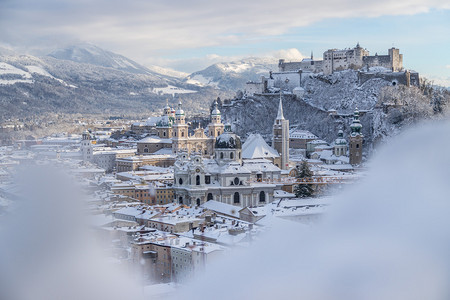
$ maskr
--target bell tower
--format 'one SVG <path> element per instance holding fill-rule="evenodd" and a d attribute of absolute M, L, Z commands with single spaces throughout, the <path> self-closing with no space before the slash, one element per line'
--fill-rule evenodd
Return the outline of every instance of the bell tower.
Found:
<path fill-rule="evenodd" d="M 82 157 L 84 162 L 91 161 L 93 156 L 93 152 L 92 148 L 91 139 L 90 133 L 86 130 L 82 135 L 81 147 Z"/>
<path fill-rule="evenodd" d="M 178 108 L 175 112 L 175 122 L 173 126 L 173 130 L 172 149 L 174 153 L 176 153 L 181 149 L 184 147 L 186 148 L 187 147 L 188 135 L 188 126 L 185 122 L 185 114 L 183 108 L 182 110 L 182 105 L 181 100 L 178 104 Z"/>
<path fill-rule="evenodd" d="M 364 137 L 361 131 L 362 129 L 362 125 L 359 119 L 359 112 L 357 108 L 354 112 L 353 120 L 351 126 L 351 133 L 349 137 L 349 152 L 350 156 L 349 161 L 351 165 L 359 165 L 362 160 L 362 151 L 363 139 Z"/>
<path fill-rule="evenodd" d="M 288 169 L 289 165 L 289 121 L 284 118 L 283 111 L 281 92 L 280 93 L 280 98 L 278 112 L 273 127 L 273 134 L 272 147 L 277 150 L 281 157 L 281 166 L 278 166 L 282 169 Z"/>
<path fill-rule="evenodd" d="M 221 113 L 218 108 L 217 100 L 215 100 L 214 103 L 214 108 L 211 113 L 211 122 L 208 126 L 208 133 L 210 137 L 215 139 L 218 136 L 224 132 L 224 125 L 221 121 Z"/>

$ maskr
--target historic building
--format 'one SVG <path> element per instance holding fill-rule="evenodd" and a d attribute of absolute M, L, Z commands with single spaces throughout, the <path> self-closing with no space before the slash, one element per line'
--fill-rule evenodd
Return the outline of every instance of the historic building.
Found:
<path fill-rule="evenodd" d="M 82 135 L 81 147 L 82 158 L 84 162 L 88 162 L 92 161 L 93 155 L 93 148 L 92 146 L 90 133 L 88 131 L 84 131 Z"/>
<path fill-rule="evenodd" d="M 302 70 L 304 72 L 310 72 L 317 73 L 322 72 L 325 74 L 331 74 L 335 71 L 339 71 L 348 69 L 352 69 L 356 70 L 365 67 L 383 67 L 393 72 L 398 72 L 403 70 L 403 55 L 399 53 L 399 49 L 395 48 L 388 49 L 388 55 L 378 55 L 370 56 L 368 50 L 364 49 L 358 44 L 352 49 L 329 49 L 323 53 L 323 60 L 314 60 L 312 54 L 310 59 L 304 59 L 300 62 L 287 62 L 283 59 L 279 59 L 279 72 L 285 72 Z"/>
<path fill-rule="evenodd" d="M 364 137 L 361 131 L 362 125 L 359 119 L 359 112 L 357 108 L 354 113 L 353 121 L 350 127 L 351 129 L 351 133 L 349 137 L 349 151 L 350 161 L 349 161 L 351 165 L 359 165 L 362 160 L 362 153 L 363 139 Z"/>
<path fill-rule="evenodd" d="M 281 164 L 279 167 L 282 169 L 289 169 L 289 121 L 284 118 L 283 111 L 281 93 L 280 94 L 280 99 L 278 111 L 277 116 L 274 122 L 273 129 L 273 136 L 272 145 L 275 150 L 277 150 L 280 155 L 281 159 Z"/>
<path fill-rule="evenodd" d="M 224 125 L 221 120 L 221 114 L 217 106 L 217 101 L 214 101 L 214 108 L 211 113 L 211 121 L 206 130 L 202 128 L 197 128 L 193 129 L 193 134 L 190 134 L 189 126 L 186 122 L 185 112 L 182 108 L 181 102 L 178 103 L 178 107 L 175 111 L 167 105 L 164 109 L 164 114 L 156 119 L 154 130 L 157 134 L 148 136 L 137 142 L 137 153 L 141 155 L 151 154 L 158 152 L 157 154 L 167 154 L 166 151 L 161 151 L 161 149 L 166 150 L 170 149 L 172 153 L 176 154 L 181 151 L 193 152 L 197 152 L 207 156 L 213 155 L 214 149 L 215 138 L 224 132 Z"/>
<path fill-rule="evenodd" d="M 333 154 L 336 156 L 346 156 L 347 154 L 348 148 L 348 144 L 346 140 L 344 138 L 344 132 L 341 130 L 339 130 L 338 134 L 338 138 L 334 141 L 333 146 Z"/>
<path fill-rule="evenodd" d="M 242 207 L 264 204 L 274 201 L 274 189 L 279 189 L 279 185 L 263 183 L 264 179 L 279 179 L 281 175 L 281 170 L 266 159 L 242 160 L 242 145 L 240 137 L 233 133 L 230 125 L 226 125 L 223 133 L 216 138 L 215 143 L 214 158 L 205 160 L 199 152 L 179 151 L 174 167 L 174 187 L 175 199 L 180 203 L 188 205 L 199 205 L 209 200 L 213 200 Z"/>

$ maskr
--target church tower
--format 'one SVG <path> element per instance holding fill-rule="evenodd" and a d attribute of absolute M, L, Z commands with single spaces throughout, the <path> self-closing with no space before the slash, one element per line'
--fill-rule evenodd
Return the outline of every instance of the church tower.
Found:
<path fill-rule="evenodd" d="M 210 138 L 214 138 L 214 139 L 224 132 L 224 125 L 221 121 L 221 113 L 218 108 L 217 105 L 217 100 L 215 100 L 214 103 L 214 108 L 211 113 L 211 122 L 208 126 L 208 133 Z"/>
<path fill-rule="evenodd" d="M 82 134 L 81 149 L 83 161 L 84 162 L 92 161 L 93 153 L 91 141 L 91 138 L 89 133 L 87 130 Z"/>
<path fill-rule="evenodd" d="M 280 169 L 288 169 L 289 165 L 289 121 L 284 118 L 283 111 L 281 93 L 280 91 L 280 99 L 279 104 L 278 113 L 273 126 L 273 134 L 272 147 L 277 150 L 281 157 L 281 164 Z"/>
<path fill-rule="evenodd" d="M 349 161 L 351 165 L 358 165 L 361 163 L 362 159 L 362 149 L 363 139 L 364 137 L 361 131 L 362 129 L 362 124 L 360 123 L 359 116 L 359 112 L 357 108 L 356 109 L 354 113 L 353 120 L 353 121 L 350 127 L 351 129 L 351 133 L 349 139 L 350 149 L 349 147 L 350 160 L 351 161 Z"/>
<path fill-rule="evenodd" d="M 175 112 L 175 122 L 173 126 L 173 130 L 172 149 L 174 153 L 177 153 L 179 150 L 187 147 L 188 135 L 188 126 L 185 122 L 185 114 L 183 108 L 182 110 L 182 105 L 181 100 L 178 104 L 178 108 Z"/>
<path fill-rule="evenodd" d="M 172 127 L 174 122 L 174 118 L 172 115 L 172 108 L 168 105 L 168 101 L 167 99 L 166 105 L 163 110 L 163 115 L 160 120 L 160 121 L 157 122 L 156 127 L 158 133 L 158 137 L 166 139 L 168 138 L 172 138 L 173 134 L 173 129 Z"/>

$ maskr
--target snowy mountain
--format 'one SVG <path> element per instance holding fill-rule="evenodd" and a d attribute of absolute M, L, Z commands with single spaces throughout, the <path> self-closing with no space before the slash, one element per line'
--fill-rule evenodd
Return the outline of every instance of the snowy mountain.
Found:
<path fill-rule="evenodd" d="M 79 45 L 74 45 L 61 49 L 54 50 L 47 56 L 62 60 L 67 60 L 79 63 L 83 63 L 105 67 L 137 74 L 150 74 L 151 72 L 149 69 L 121 55 L 105 50 L 91 44 L 77 44 Z"/>
<path fill-rule="evenodd" d="M 247 81 L 258 81 L 262 75 L 267 76 L 270 70 L 277 70 L 277 60 L 270 58 L 248 58 L 237 61 L 225 63 L 217 63 L 208 67 L 202 71 L 195 72 L 188 76 L 186 83 L 193 84 L 199 86 L 210 86 L 216 88 L 235 92 L 240 89 L 243 89 Z"/>
<path fill-rule="evenodd" d="M 172 99 L 172 95 L 183 95 L 183 102 L 195 112 L 204 109 L 213 98 L 226 96 L 221 92 L 209 87 L 200 87 L 188 84 L 177 78 L 160 74 L 141 68 L 125 58 L 113 54 L 106 56 L 104 60 L 95 59 L 102 53 L 109 53 L 97 48 L 92 48 L 91 54 L 86 54 L 83 50 L 79 56 L 79 51 L 62 52 L 54 56 L 65 57 L 61 59 L 49 56 L 36 57 L 29 55 L 20 55 L 9 52 L 5 54 L 0 53 L 0 108 L 2 112 L 0 119 L 7 119 L 13 117 L 23 117 L 42 114 L 47 112 L 66 113 L 94 113 L 121 114 L 148 113 L 160 108 L 164 105 L 166 98 Z"/>

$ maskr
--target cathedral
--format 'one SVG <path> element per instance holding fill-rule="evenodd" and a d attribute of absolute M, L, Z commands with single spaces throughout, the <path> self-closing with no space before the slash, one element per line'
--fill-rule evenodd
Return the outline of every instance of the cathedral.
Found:
<path fill-rule="evenodd" d="M 242 207 L 255 206 L 266 204 L 274 201 L 274 191 L 281 188 L 281 184 L 267 183 L 265 181 L 273 182 L 281 178 L 281 169 L 271 161 L 264 158 L 244 159 L 242 142 L 239 136 L 232 132 L 231 125 L 227 123 L 223 128 L 220 119 L 220 113 L 216 104 L 212 114 L 212 120 L 208 128 L 210 137 L 216 136 L 213 149 L 214 157 L 209 159 L 203 157 L 200 151 L 189 151 L 181 148 L 177 153 L 177 159 L 174 166 L 174 191 L 176 202 L 187 205 L 200 205 L 209 200 L 213 200 Z M 286 168 L 289 164 L 289 124 L 283 115 L 281 97 L 278 114 L 274 124 L 274 143 L 276 150 L 271 149 L 272 156 L 276 157 L 277 151 L 280 153 L 282 167 Z M 267 149 L 268 145 L 264 144 L 256 148 Z M 249 143 L 255 143 L 254 137 Z"/>
<path fill-rule="evenodd" d="M 175 155 L 181 151 L 188 152 L 195 152 L 207 156 L 213 155 L 215 139 L 224 131 L 224 125 L 221 120 L 221 114 L 217 107 L 217 101 L 214 102 L 214 108 L 211 114 L 211 121 L 205 133 L 205 129 L 201 128 L 197 128 L 193 129 L 193 134 L 189 134 L 189 126 L 186 122 L 185 116 L 185 112 L 180 101 L 176 110 L 173 110 L 167 103 L 162 117 L 157 117 L 155 128 L 157 135 L 147 137 L 137 142 L 137 154 L 152 154 L 162 149 L 170 148 Z"/>

